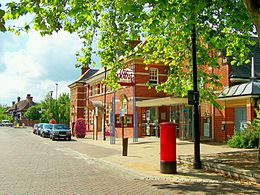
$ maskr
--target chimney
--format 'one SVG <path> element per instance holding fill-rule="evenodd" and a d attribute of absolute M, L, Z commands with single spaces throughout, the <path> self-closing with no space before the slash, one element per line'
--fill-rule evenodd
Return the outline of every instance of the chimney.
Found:
<path fill-rule="evenodd" d="M 12 106 L 16 105 L 15 104 L 15 101 L 12 101 Z"/>
<path fill-rule="evenodd" d="M 29 105 L 32 105 L 33 101 L 32 102 L 33 97 L 31 95 L 28 100 L 29 101 Z"/>
<path fill-rule="evenodd" d="M 83 75 L 89 68 L 89 66 L 85 66 L 81 67 L 81 75 Z"/>
<path fill-rule="evenodd" d="M 29 94 L 27 94 L 26 99 L 29 100 L 31 95 Z"/>
<path fill-rule="evenodd" d="M 141 41 L 139 37 L 137 40 L 128 40 L 128 44 L 129 44 L 131 48 L 135 48 L 140 42 L 141 44 Z"/>
<path fill-rule="evenodd" d="M 32 100 L 33 96 L 32 98 L 31 94 L 27 94 L 26 98 L 29 103 L 29 105 L 32 105 Z"/>
<path fill-rule="evenodd" d="M 18 95 L 17 100 L 17 102 L 20 102 L 20 98 L 21 99 Z"/>

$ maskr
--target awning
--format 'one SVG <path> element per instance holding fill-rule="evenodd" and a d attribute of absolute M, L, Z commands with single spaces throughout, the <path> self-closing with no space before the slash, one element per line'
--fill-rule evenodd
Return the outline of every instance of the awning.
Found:
<path fill-rule="evenodd" d="M 188 104 L 188 98 L 171 97 L 165 97 L 163 98 L 159 98 L 147 100 L 136 101 L 136 106 L 139 107 L 150 107 L 163 106 L 167 106 L 181 104 Z"/>
<path fill-rule="evenodd" d="M 260 82 L 257 81 L 253 79 L 249 82 L 245 83 L 228 87 L 225 88 L 218 97 L 221 99 L 226 98 L 238 97 L 245 96 L 255 96 L 255 95 L 259 96 L 260 94 Z"/>
<path fill-rule="evenodd" d="M 102 101 L 89 101 L 88 106 L 87 107 L 91 110 L 92 110 L 96 107 L 101 108 L 103 108 L 103 105 Z"/>

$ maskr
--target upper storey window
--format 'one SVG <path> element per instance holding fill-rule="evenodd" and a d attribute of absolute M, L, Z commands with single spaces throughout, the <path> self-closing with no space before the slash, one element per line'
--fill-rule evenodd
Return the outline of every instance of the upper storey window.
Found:
<path fill-rule="evenodd" d="M 149 83 L 156 84 L 158 83 L 158 69 L 156 68 L 150 68 L 149 73 Z"/>

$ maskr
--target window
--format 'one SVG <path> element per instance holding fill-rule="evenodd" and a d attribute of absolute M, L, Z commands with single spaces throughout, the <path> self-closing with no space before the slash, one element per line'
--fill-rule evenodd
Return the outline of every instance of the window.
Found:
<path fill-rule="evenodd" d="M 100 84 L 96 84 L 95 87 L 95 94 L 100 94 Z"/>
<path fill-rule="evenodd" d="M 149 73 L 149 83 L 156 84 L 158 83 L 158 69 L 156 68 L 150 68 Z"/>
<path fill-rule="evenodd" d="M 122 104 L 122 108 L 125 110 L 125 114 L 127 114 L 128 104 L 128 103 L 127 99 L 124 99 Z"/>

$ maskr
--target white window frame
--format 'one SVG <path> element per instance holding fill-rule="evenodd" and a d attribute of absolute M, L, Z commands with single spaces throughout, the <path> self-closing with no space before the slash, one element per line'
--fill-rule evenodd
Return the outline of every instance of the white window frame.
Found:
<path fill-rule="evenodd" d="M 154 84 L 158 84 L 158 68 L 150 68 L 149 71 L 149 83 Z"/>

